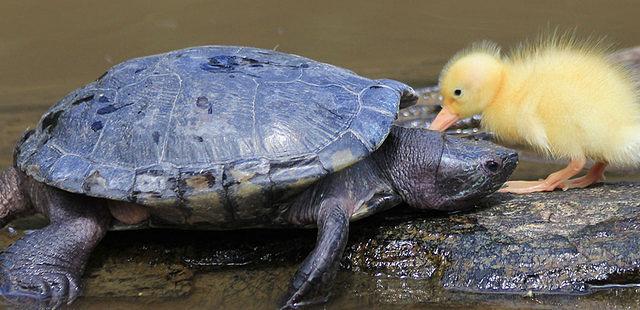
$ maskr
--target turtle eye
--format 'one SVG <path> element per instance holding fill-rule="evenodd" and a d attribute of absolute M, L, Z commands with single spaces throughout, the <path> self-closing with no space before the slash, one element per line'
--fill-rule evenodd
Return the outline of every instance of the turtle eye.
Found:
<path fill-rule="evenodd" d="M 497 162 L 493 160 L 490 160 L 484 163 L 485 167 L 490 171 L 495 173 L 496 172 L 497 172 L 500 167 L 500 164 Z"/>
<path fill-rule="evenodd" d="M 462 94 L 462 90 L 460 89 L 456 89 L 454 90 L 454 94 L 456 97 L 460 97 Z"/>

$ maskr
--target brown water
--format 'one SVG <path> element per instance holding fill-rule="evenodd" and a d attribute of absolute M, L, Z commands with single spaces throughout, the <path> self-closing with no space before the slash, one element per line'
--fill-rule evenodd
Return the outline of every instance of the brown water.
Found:
<path fill-rule="evenodd" d="M 452 53 L 473 41 L 488 39 L 509 46 L 548 27 L 577 28 L 581 33 L 607 36 L 621 47 L 640 44 L 640 1 L 555 0 L 551 1 L 496 0 L 490 1 L 348 1 L 340 0 L 318 1 L 274 0 L 260 1 L 238 0 L 231 1 L 189 0 L 178 1 L 156 0 L 125 1 L 69 0 L 64 1 L 0 0 L 0 130 L 0 166 L 6 166 L 9 162 L 11 144 L 27 126 L 32 126 L 42 112 L 64 94 L 102 74 L 109 67 L 126 59 L 189 46 L 209 44 L 234 44 L 278 49 L 350 68 L 366 76 L 395 78 L 417 85 L 425 85 L 435 80 L 441 67 Z"/>
<path fill-rule="evenodd" d="M 111 66 L 126 59 L 189 46 L 211 44 L 234 44 L 278 49 L 350 68 L 365 76 L 395 78 L 417 86 L 427 85 L 435 81 L 440 68 L 453 53 L 473 41 L 488 39 L 509 46 L 548 27 L 577 28 L 579 33 L 606 36 L 620 47 L 640 45 L 640 1 L 607 1 L 581 0 L 527 1 L 522 0 L 480 1 L 467 0 L 461 1 L 295 1 L 254 1 L 154 0 L 124 1 L 68 0 L 64 1 L 0 0 L 0 167 L 9 166 L 13 143 L 25 129 L 33 126 L 42 113 L 61 96 L 98 76 Z M 271 307 L 271 290 L 279 292 L 282 285 L 273 285 L 272 281 L 285 283 L 291 272 L 290 267 L 276 277 L 264 277 L 264 271 L 243 271 L 197 274 L 193 297 L 169 298 L 159 302 L 147 302 L 135 298 L 125 301 L 117 298 L 81 299 L 77 305 L 94 308 L 113 307 L 128 308 L 132 306 L 169 308 L 187 305 L 191 308 L 208 307 Z M 255 296 L 252 290 L 237 290 L 225 293 L 215 287 L 228 285 L 238 277 L 245 277 L 257 291 L 268 295 Z M 586 303 L 592 306 L 638 306 L 636 295 L 615 294 L 611 298 L 627 298 L 621 303 L 602 302 Z M 354 292 L 355 283 L 363 282 L 370 288 L 380 284 L 375 279 L 355 277 L 346 281 L 347 292 Z M 531 307 L 536 305 L 536 300 L 516 301 L 497 303 L 503 307 Z M 552 169 L 529 163 L 532 167 L 524 174 L 542 176 Z M 342 298 L 337 304 L 341 307 L 355 307 L 371 303 Z M 483 307 L 495 305 L 490 302 Z M 463 303 L 453 307 L 467 306 Z"/>

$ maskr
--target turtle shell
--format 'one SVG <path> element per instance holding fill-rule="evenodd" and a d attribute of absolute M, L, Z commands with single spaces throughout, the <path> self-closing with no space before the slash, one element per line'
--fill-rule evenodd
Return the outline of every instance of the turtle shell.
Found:
<path fill-rule="evenodd" d="M 230 205 L 253 207 L 272 199 L 275 191 L 289 192 L 304 188 L 324 176 L 353 164 L 379 147 L 387 135 L 398 111 L 401 94 L 414 93 L 411 88 L 396 81 L 367 79 L 344 69 L 291 54 L 254 48 L 219 46 L 203 46 L 129 60 L 113 67 L 96 81 L 74 91 L 62 99 L 43 116 L 36 128 L 18 147 L 16 161 L 18 167 L 36 180 L 70 192 L 146 205 Z"/>

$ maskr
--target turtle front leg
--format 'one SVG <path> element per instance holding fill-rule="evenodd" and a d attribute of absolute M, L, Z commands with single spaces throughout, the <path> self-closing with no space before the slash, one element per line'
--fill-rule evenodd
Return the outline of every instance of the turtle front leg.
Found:
<path fill-rule="evenodd" d="M 12 167 L 8 169 L 0 172 L 0 228 L 2 228 L 14 219 L 22 215 L 26 215 L 34 211 L 30 203 L 28 198 L 24 195 L 22 183 L 24 176 L 19 171 Z"/>
<path fill-rule="evenodd" d="M 37 183 L 31 193 L 32 202 L 49 216 L 50 223 L 47 227 L 27 235 L 13 244 L 0 255 L 0 294 L 10 302 L 22 305 L 31 304 L 38 307 L 57 308 L 64 303 L 71 303 L 80 293 L 80 279 L 90 253 L 106 233 L 110 220 L 110 216 L 107 208 L 102 201 L 61 191 Z"/>
<path fill-rule="evenodd" d="M 323 201 L 317 209 L 317 213 L 312 211 L 310 215 L 316 220 L 318 228 L 318 236 L 314 250 L 308 255 L 294 276 L 282 307 L 284 309 L 294 309 L 306 305 L 327 302 L 329 291 L 335 276 L 348 239 L 349 217 L 345 203 L 332 197 Z"/>

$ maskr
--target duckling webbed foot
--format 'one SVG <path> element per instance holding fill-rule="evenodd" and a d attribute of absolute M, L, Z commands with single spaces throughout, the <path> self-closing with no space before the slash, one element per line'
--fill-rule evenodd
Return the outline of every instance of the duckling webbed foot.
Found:
<path fill-rule="evenodd" d="M 570 188 L 566 181 L 580 172 L 586 163 L 586 159 L 582 159 L 572 160 L 565 168 L 549 175 L 546 179 L 537 181 L 510 181 L 505 183 L 505 187 L 504 187 L 498 191 L 502 192 L 518 194 L 522 194 L 547 191 L 552 191 L 558 188 L 565 190 Z"/>
<path fill-rule="evenodd" d="M 548 191 L 552 191 L 558 188 L 564 189 L 566 185 L 562 182 L 551 183 L 546 180 L 541 180 L 539 181 L 510 181 L 506 182 L 504 187 L 497 191 L 500 192 L 518 194 L 524 194 L 528 193 Z"/>
<path fill-rule="evenodd" d="M 595 183 L 605 180 L 604 173 L 607 163 L 597 162 L 593 166 L 590 170 L 587 175 L 577 178 L 569 180 L 565 183 L 566 189 L 575 188 L 584 188 L 589 186 Z"/>

